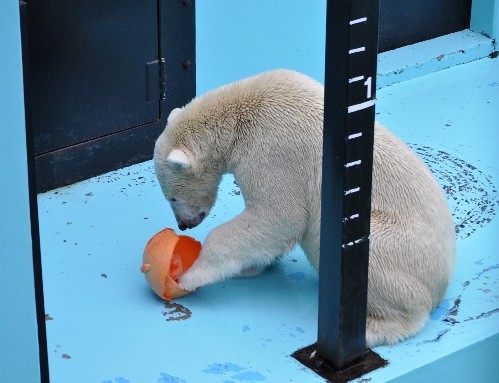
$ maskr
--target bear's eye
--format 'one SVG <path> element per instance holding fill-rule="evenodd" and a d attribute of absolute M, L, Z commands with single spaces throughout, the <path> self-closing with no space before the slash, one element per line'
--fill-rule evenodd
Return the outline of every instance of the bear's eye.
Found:
<path fill-rule="evenodd" d="M 176 198 L 172 198 L 168 200 L 171 202 L 176 202 L 177 201 Z"/>

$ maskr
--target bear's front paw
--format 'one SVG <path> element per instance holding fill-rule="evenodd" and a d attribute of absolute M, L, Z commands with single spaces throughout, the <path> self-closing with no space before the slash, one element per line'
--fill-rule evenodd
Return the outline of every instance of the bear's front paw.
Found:
<path fill-rule="evenodd" d="M 193 278 L 190 274 L 189 271 L 184 274 L 180 276 L 178 280 L 178 284 L 180 288 L 191 292 L 195 290 L 202 285 L 200 283 L 196 281 L 195 276 Z"/>
<path fill-rule="evenodd" d="M 179 277 L 178 283 L 181 288 L 189 291 L 193 291 L 202 286 L 213 282 L 211 267 L 207 265 L 199 258 L 192 267 Z"/>
<path fill-rule="evenodd" d="M 192 291 L 202 286 L 214 283 L 227 278 L 229 276 L 223 273 L 224 269 L 225 268 L 206 262 L 205 263 L 201 257 L 194 263 L 194 265 L 178 278 L 178 285 L 185 290 Z"/>

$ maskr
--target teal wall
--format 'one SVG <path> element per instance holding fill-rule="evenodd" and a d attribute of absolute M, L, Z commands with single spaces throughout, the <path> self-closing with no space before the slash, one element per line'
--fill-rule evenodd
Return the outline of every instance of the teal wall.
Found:
<path fill-rule="evenodd" d="M 37 329 L 34 290 L 28 185 L 24 113 L 21 50 L 19 22 L 19 0 L 0 0 L 0 127 L 2 134 L 0 161 L 1 186 L 0 191 L 0 377 L 1 382 L 36 383 L 40 380 L 39 371 Z"/>
<path fill-rule="evenodd" d="M 300 71 L 322 81 L 324 69 L 325 17 L 326 0 L 304 1 L 274 0 L 196 0 L 197 56 L 197 93 L 201 94 L 212 88 L 267 70 L 283 67 Z M 495 38 L 499 38 L 499 0 L 473 0 L 472 17 L 471 24 L 474 31 Z"/>
<path fill-rule="evenodd" d="M 476 32 L 484 34 L 492 38 L 497 39 L 499 38 L 499 0 L 473 0 L 472 5 L 472 12 L 471 29 Z"/>
<path fill-rule="evenodd" d="M 324 76 L 325 16 L 326 0 L 302 1 L 276 0 L 196 0 L 197 56 L 197 93 L 201 94 L 212 88 L 267 70 L 282 68 L 294 69 L 322 81 Z"/>

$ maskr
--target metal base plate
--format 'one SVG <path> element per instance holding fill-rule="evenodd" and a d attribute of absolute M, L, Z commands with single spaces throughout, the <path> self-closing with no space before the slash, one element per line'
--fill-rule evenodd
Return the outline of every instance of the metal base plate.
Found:
<path fill-rule="evenodd" d="M 382 358 L 377 354 L 371 350 L 367 350 L 362 360 L 357 360 L 349 364 L 344 368 L 340 370 L 335 369 L 324 359 L 317 355 L 316 350 L 316 343 L 294 352 L 291 356 L 296 359 L 301 363 L 315 372 L 329 382 L 334 383 L 345 383 L 358 378 L 372 371 L 387 365 L 388 361 Z"/>

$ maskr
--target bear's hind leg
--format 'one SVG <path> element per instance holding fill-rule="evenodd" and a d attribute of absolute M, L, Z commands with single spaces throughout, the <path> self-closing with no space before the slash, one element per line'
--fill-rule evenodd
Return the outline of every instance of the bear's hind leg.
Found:
<path fill-rule="evenodd" d="M 369 269 L 366 339 L 368 347 L 372 347 L 384 344 L 393 344 L 399 341 L 412 336 L 422 329 L 429 317 L 429 313 L 440 300 L 440 296 L 435 291 L 440 275 L 438 258 L 432 250 L 435 246 L 424 232 L 416 231 L 417 227 L 410 226 L 399 217 L 373 210 L 371 217 L 371 227 Z M 405 223 L 403 227 L 400 222 Z"/>
<path fill-rule="evenodd" d="M 366 343 L 368 348 L 375 347 L 381 345 L 392 345 L 404 339 L 412 336 L 419 332 L 429 318 L 428 314 L 415 317 L 402 314 L 396 317 L 378 317 L 368 314 L 366 326 Z"/>
<path fill-rule="evenodd" d="M 415 335 L 425 324 L 429 317 L 429 313 L 433 306 L 430 291 L 418 278 L 401 269 L 389 270 L 381 268 L 374 258 L 369 270 L 369 283 L 366 332 L 366 342 L 369 348 L 385 344 L 394 344 L 401 340 Z"/>

